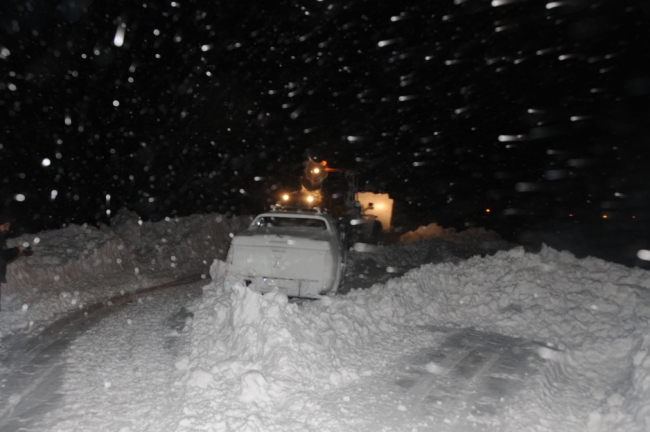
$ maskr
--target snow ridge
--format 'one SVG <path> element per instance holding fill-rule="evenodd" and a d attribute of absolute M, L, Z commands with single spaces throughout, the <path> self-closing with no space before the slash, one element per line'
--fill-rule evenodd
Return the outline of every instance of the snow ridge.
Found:
<path fill-rule="evenodd" d="M 475 257 L 462 262 L 425 265 L 383 285 L 378 284 L 367 290 L 353 290 L 347 295 L 299 305 L 289 303 L 281 292 L 261 295 L 250 290 L 234 278 L 223 276 L 223 263 L 215 261 L 211 271 L 213 282 L 204 289 L 204 298 L 196 307 L 192 333 L 192 352 L 187 362 L 185 416 L 178 428 L 182 430 L 251 431 L 274 430 L 337 430 L 338 420 L 322 416 L 316 429 L 304 411 L 317 412 L 320 395 L 363 379 L 371 374 L 363 369 L 360 351 L 379 339 L 402 338 L 411 329 L 432 326 L 473 327 L 481 331 L 495 332 L 536 342 L 544 366 L 534 385 L 522 394 L 522 409 L 538 415 L 510 418 L 511 430 L 540 430 L 645 431 L 650 417 L 650 361 L 647 338 L 650 303 L 647 273 L 592 258 L 577 260 L 573 255 L 544 247 L 539 254 L 525 253 L 521 247 L 486 257 Z"/>
<path fill-rule="evenodd" d="M 192 350 L 189 359 L 182 364 L 187 364 L 185 418 L 181 421 L 179 430 L 264 430 L 262 425 L 268 422 L 281 422 L 284 430 L 302 430 L 309 425 L 309 409 L 314 410 L 318 402 L 312 399 L 314 391 L 331 389 L 359 379 L 360 374 L 368 373 L 349 366 L 348 357 L 354 353 L 354 347 L 366 343 L 371 337 L 369 328 L 355 324 L 349 315 L 333 312 L 338 301 L 327 297 L 308 305 L 300 306 L 289 302 L 285 294 L 278 292 L 261 295 L 252 291 L 237 280 L 224 275 L 224 263 L 216 260 L 211 269 L 212 283 L 204 288 L 203 301 L 195 307 L 192 334 Z M 213 406 L 207 401 L 218 401 L 219 407 Z"/>
<path fill-rule="evenodd" d="M 208 276 L 209 265 L 216 258 L 225 257 L 231 236 L 245 229 L 250 222 L 250 217 L 227 218 L 221 215 L 195 215 L 183 218 L 169 219 L 154 223 L 140 221 L 136 214 L 122 208 L 112 220 L 111 227 L 96 227 L 72 225 L 62 229 L 42 232 L 34 235 L 24 235 L 10 241 L 11 245 L 16 244 L 34 245 L 34 256 L 22 258 L 8 266 L 7 283 L 2 285 L 2 319 L 0 323 L 0 338 L 15 331 L 27 330 L 60 314 L 82 309 L 86 306 L 118 296 L 192 276 Z"/>

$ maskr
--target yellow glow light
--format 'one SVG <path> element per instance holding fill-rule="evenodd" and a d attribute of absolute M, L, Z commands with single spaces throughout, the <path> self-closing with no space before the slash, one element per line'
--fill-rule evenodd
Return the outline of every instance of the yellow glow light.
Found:
<path fill-rule="evenodd" d="M 307 201 L 311 203 L 312 201 L 313 203 L 314 198 L 312 196 L 308 196 L 307 199 Z"/>
<path fill-rule="evenodd" d="M 289 196 L 288 194 L 284 194 L 282 197 L 284 201 L 285 199 L 285 201 L 289 200 Z"/>
<path fill-rule="evenodd" d="M 320 171 L 320 169 L 318 168 L 314 168 L 313 172 L 316 174 L 318 174 Z"/>

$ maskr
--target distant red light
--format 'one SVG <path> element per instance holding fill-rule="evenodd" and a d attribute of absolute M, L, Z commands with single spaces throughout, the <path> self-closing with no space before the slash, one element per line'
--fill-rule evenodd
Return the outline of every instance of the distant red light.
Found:
<path fill-rule="evenodd" d="M 571 214 L 569 214 L 569 217 L 573 217 L 574 216 L 571 212 Z"/>

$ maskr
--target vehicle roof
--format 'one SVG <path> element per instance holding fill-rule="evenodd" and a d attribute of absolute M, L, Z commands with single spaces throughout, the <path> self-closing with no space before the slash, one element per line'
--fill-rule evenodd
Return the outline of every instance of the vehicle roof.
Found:
<path fill-rule="evenodd" d="M 328 232 L 332 232 L 336 231 L 336 222 L 332 216 L 326 213 L 309 209 L 308 210 L 290 209 L 282 209 L 280 210 L 274 210 L 258 214 L 251 223 L 251 227 L 255 225 L 255 223 L 258 219 L 263 217 L 286 218 L 315 219 L 325 222 Z"/>
<path fill-rule="evenodd" d="M 288 217 L 295 218 L 316 219 L 320 219 L 331 220 L 332 218 L 330 215 L 321 213 L 308 213 L 296 211 L 274 211 L 262 213 L 256 216 L 255 219 L 262 217 Z"/>
<path fill-rule="evenodd" d="M 265 216 L 290 215 L 293 217 L 310 218 L 316 216 L 321 216 L 328 219 L 332 219 L 330 215 L 323 209 L 319 207 L 297 207 L 289 206 L 289 207 L 278 205 L 273 205 L 269 211 L 262 213 L 257 216 L 258 217 L 265 215 Z"/>

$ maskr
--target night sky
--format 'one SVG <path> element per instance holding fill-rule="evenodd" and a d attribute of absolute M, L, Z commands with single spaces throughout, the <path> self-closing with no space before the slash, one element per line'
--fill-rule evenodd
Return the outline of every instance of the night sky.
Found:
<path fill-rule="evenodd" d="M 264 7 L 260 1 L 177 1 L 7 0 L 0 2 L 0 205 L 14 213 L 20 230 L 33 232 L 73 223 L 106 224 L 120 207 L 129 207 L 146 220 L 208 212 L 242 214 L 259 212 L 276 199 L 280 190 L 295 187 L 307 156 L 327 160 L 330 166 L 358 170 L 362 189 L 389 193 L 396 201 L 396 220 L 400 223 L 438 223 L 457 226 L 490 225 L 504 229 L 572 218 L 585 221 L 602 219 L 647 222 L 650 205 L 650 70 L 650 5 L 642 0 L 571 0 L 283 1 Z"/>

